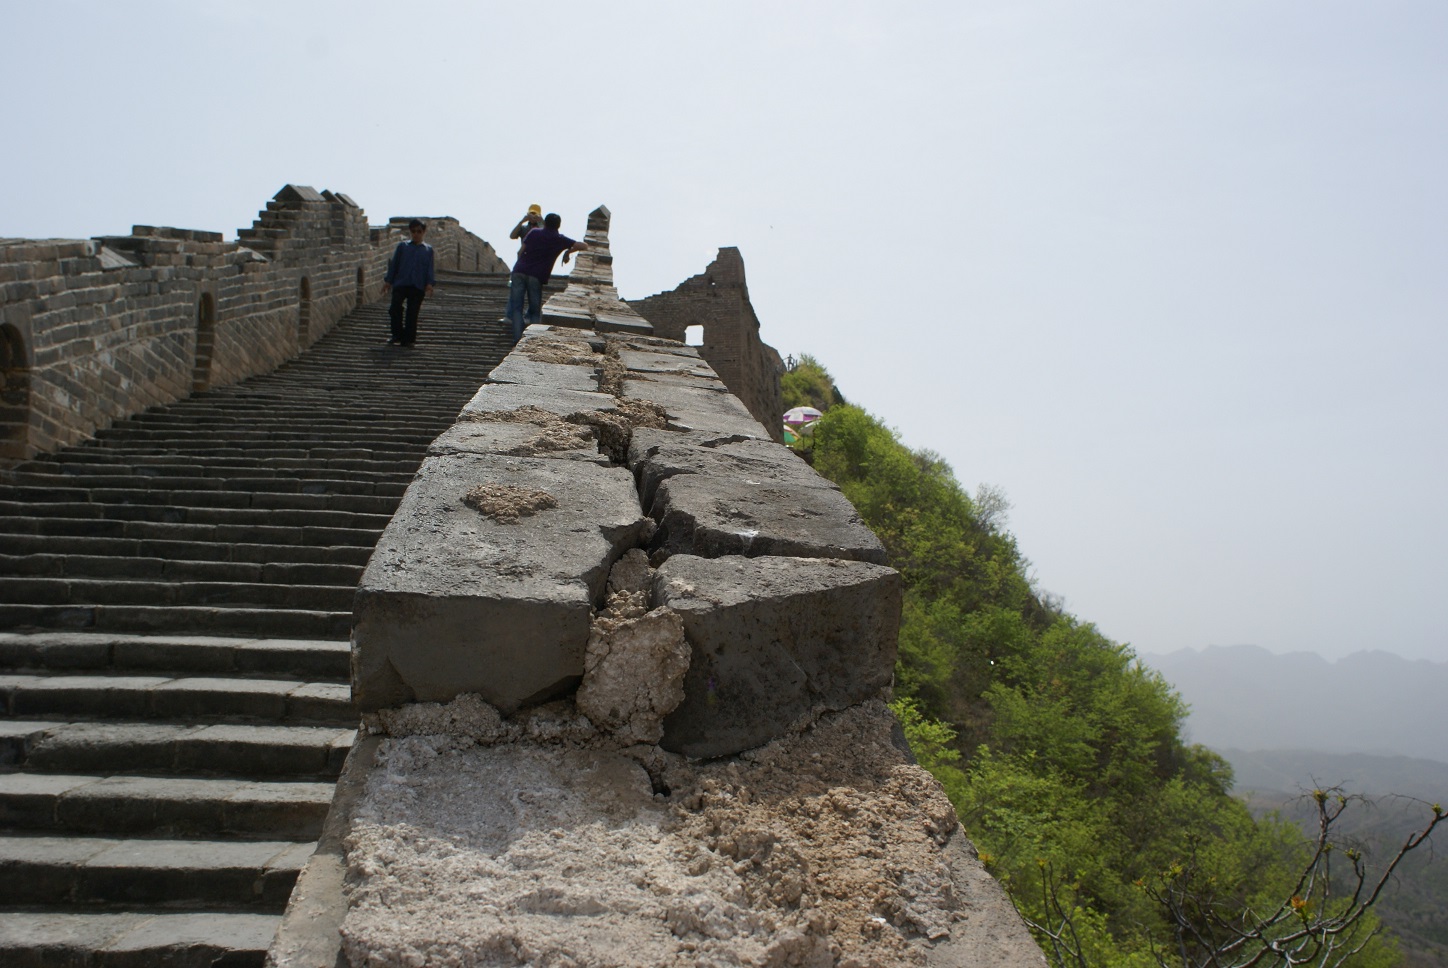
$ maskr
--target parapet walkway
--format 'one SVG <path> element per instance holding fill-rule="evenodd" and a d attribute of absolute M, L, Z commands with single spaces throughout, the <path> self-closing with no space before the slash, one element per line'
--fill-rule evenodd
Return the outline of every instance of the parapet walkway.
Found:
<path fill-rule="evenodd" d="M 102 432 L 90 442 L 0 472 L 0 965 L 260 965 L 296 877 L 314 847 L 357 722 L 347 680 L 353 593 L 370 553 L 434 437 L 448 426 L 511 345 L 500 319 L 506 298 L 505 275 L 442 273 L 436 297 L 425 304 L 415 347 L 390 347 L 384 302 L 352 312 L 308 351 L 276 372 L 145 412 Z"/>

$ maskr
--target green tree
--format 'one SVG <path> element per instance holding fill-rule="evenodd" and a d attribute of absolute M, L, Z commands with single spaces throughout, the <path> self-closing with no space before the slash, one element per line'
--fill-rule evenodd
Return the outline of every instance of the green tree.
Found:
<path fill-rule="evenodd" d="M 783 403 L 786 410 L 801 406 L 807 406 L 826 412 L 832 407 L 845 401 L 829 374 L 815 358 L 803 353 L 796 363 L 783 374 L 780 381 Z"/>
<path fill-rule="evenodd" d="M 1314 855 L 1291 824 L 1272 818 L 1254 821 L 1244 804 L 1230 796 L 1231 770 L 1220 757 L 1181 739 L 1184 705 L 1168 683 L 1136 661 L 1132 652 L 1036 593 L 1026 575 L 1028 566 L 1003 523 L 1009 504 L 999 489 L 983 486 L 970 497 L 938 454 L 906 448 L 895 433 L 864 410 L 844 403 L 827 371 L 809 356 L 787 377 L 787 400 L 825 411 L 813 433 L 811 459 L 817 471 L 836 483 L 879 537 L 905 584 L 894 707 L 922 765 L 939 777 L 983 858 L 1008 890 L 1056 965 L 1080 968 L 1217 968 L 1209 940 L 1194 947 L 1183 939 L 1225 930 L 1211 918 L 1241 927 L 1266 910 L 1291 910 L 1299 878 Z M 1365 907 L 1352 923 L 1363 927 L 1351 964 L 1378 968 L 1395 958 Z"/>

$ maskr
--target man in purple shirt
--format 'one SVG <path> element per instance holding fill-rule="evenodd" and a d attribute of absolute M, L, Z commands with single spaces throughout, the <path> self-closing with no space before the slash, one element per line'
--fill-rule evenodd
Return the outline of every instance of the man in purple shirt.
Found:
<path fill-rule="evenodd" d="M 563 264 L 567 264 L 572 253 L 588 249 L 587 245 L 560 234 L 561 218 L 552 212 L 545 217 L 543 227 L 531 230 L 524 236 L 522 249 L 510 275 L 510 290 L 506 318 L 511 325 L 513 341 L 517 343 L 525 326 L 538 323 L 541 318 L 541 287 L 549 281 L 554 264 L 561 252 Z"/>
<path fill-rule="evenodd" d="M 416 339 L 417 323 L 423 298 L 432 296 L 435 282 L 434 255 L 432 247 L 422 241 L 427 226 L 421 219 L 412 219 L 409 224 L 410 241 L 400 242 L 390 259 L 384 276 L 383 295 L 392 294 L 389 312 L 392 345 L 411 346 Z M 406 306 L 405 325 L 403 311 L 404 302 Z"/>

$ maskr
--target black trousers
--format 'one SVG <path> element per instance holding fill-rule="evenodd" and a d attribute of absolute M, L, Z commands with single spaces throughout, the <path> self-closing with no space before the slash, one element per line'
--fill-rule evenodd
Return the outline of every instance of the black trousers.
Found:
<path fill-rule="evenodd" d="M 424 289 L 414 286 L 395 286 L 392 291 L 389 313 L 392 339 L 403 344 L 411 344 L 416 338 L 418 317 L 425 294 Z"/>

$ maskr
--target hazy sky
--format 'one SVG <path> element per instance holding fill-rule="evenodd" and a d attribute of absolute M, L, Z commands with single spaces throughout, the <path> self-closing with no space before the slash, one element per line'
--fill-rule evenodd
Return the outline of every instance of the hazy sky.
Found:
<path fill-rule="evenodd" d="M 125 233 L 134 222 L 236 232 L 288 181 L 351 194 L 377 225 L 391 215 L 453 215 L 509 255 L 506 233 L 531 201 L 563 214 L 565 233 L 601 202 L 612 209 L 616 281 L 630 299 L 675 287 L 729 244 L 741 248 L 765 340 L 785 354 L 811 353 L 831 369 L 844 393 L 897 429 L 907 444 L 940 452 L 969 490 L 986 481 L 1007 492 L 1013 529 L 1041 587 L 1110 636 L 1150 653 L 1227 643 L 1338 656 L 1368 648 L 1448 661 L 1448 334 L 1448 5 L 1439 0 L 1090 2 L 798 3 L 167 2 L 81 3 L 5 4 L 5 145 L 0 151 L 0 236 L 73 237 Z"/>

